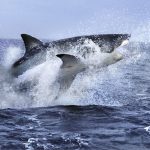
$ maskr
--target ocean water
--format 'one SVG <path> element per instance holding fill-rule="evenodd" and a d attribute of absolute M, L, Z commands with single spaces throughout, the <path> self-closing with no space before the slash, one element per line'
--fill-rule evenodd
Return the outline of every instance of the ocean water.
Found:
<path fill-rule="evenodd" d="M 97 150 L 124 150 L 128 149 L 137 150 L 150 150 L 150 57 L 150 44 L 147 42 L 136 42 L 131 40 L 128 46 L 116 49 L 124 55 L 124 59 L 116 63 L 105 68 L 93 68 L 93 64 L 97 64 L 101 57 L 105 57 L 98 54 L 89 60 L 85 60 L 85 63 L 89 63 L 90 69 L 78 75 L 70 88 L 64 95 L 57 100 L 54 99 L 58 92 L 57 82 L 55 82 L 61 62 L 57 59 L 53 59 L 48 51 L 46 62 L 43 63 L 26 72 L 22 75 L 15 79 L 10 76 L 10 70 L 11 66 L 17 59 L 23 55 L 24 51 L 22 40 L 11 40 L 1 39 L 0 42 L 0 92 L 0 149 L 5 150 L 68 150 L 85 150 L 90 149 Z M 28 81 L 33 81 L 35 78 L 39 83 L 32 87 L 26 92 L 19 91 L 17 87 L 21 83 Z M 99 48 L 91 42 L 88 42 L 87 44 L 96 50 Z M 77 55 L 77 48 L 70 51 L 72 53 Z M 53 49 L 49 50 L 54 52 L 58 50 Z"/>

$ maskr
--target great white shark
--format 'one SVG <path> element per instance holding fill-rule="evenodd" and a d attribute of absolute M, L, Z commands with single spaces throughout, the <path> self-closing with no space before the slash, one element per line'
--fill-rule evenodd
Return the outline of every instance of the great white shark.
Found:
<path fill-rule="evenodd" d="M 58 52 L 59 51 L 60 51 L 56 56 L 62 60 L 62 64 L 60 70 L 58 78 L 58 82 L 60 83 L 61 94 L 62 93 L 68 89 L 71 85 L 73 81 L 77 74 L 85 70 L 88 66 L 83 63 L 80 59 L 75 56 L 68 54 L 60 54 L 66 52 L 70 49 L 71 49 L 77 45 L 83 45 L 86 39 L 87 40 L 92 40 L 95 44 L 99 46 L 101 52 L 104 53 L 108 53 L 108 58 L 104 59 L 100 67 L 108 66 L 109 65 L 115 63 L 120 60 L 122 59 L 122 55 L 119 53 L 114 51 L 118 46 L 125 45 L 129 41 L 130 35 L 128 34 L 105 34 L 95 35 L 81 36 L 63 39 L 49 42 L 50 43 L 44 43 L 38 39 L 29 35 L 25 34 L 21 34 L 21 36 L 24 42 L 25 46 L 25 53 L 23 57 L 22 57 L 13 64 L 11 70 L 13 76 L 17 77 L 22 74 L 29 69 L 31 69 L 35 66 L 40 64 L 46 61 L 47 50 L 49 50 L 52 48 L 56 48 Z"/>

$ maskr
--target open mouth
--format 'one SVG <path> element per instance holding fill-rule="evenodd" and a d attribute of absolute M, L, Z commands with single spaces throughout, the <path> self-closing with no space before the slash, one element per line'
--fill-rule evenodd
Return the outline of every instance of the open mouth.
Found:
<path fill-rule="evenodd" d="M 124 40 L 121 45 L 122 46 L 124 46 L 128 44 L 129 42 L 128 38 L 127 40 Z"/>

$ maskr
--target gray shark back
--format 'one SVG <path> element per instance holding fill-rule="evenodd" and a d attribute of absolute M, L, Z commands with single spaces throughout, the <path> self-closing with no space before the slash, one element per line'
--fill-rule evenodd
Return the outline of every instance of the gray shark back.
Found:
<path fill-rule="evenodd" d="M 52 48 L 54 47 L 61 51 L 63 50 L 66 51 L 69 49 L 78 45 L 83 45 L 86 39 L 87 40 L 91 40 L 100 47 L 101 51 L 106 53 L 110 53 L 114 51 L 114 49 L 120 46 L 124 41 L 129 40 L 129 39 L 131 35 L 129 34 L 106 34 L 92 35 L 80 36 L 69 38 L 53 41 L 52 41 L 48 43 L 44 43 L 37 39 L 29 35 L 25 34 L 21 34 L 21 36 L 25 44 L 26 52 L 31 54 L 32 55 L 39 52 L 44 49 L 44 50 L 48 48 Z"/>
<path fill-rule="evenodd" d="M 80 36 L 64 39 L 50 42 L 51 43 L 45 43 L 49 46 L 47 47 L 55 47 L 60 50 L 65 50 L 69 49 L 78 45 L 80 45 L 84 44 L 85 40 L 91 40 L 100 47 L 101 51 L 106 53 L 110 53 L 114 51 L 114 49 L 120 46 L 121 46 L 121 45 L 125 40 L 129 40 L 129 39 L 131 35 L 129 34 L 102 34 L 98 35 L 94 35 Z"/>

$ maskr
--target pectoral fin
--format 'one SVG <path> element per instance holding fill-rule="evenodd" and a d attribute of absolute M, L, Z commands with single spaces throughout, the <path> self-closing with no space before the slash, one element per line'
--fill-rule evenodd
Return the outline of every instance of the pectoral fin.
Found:
<path fill-rule="evenodd" d="M 55 56 L 59 57 L 62 61 L 63 63 L 61 68 L 70 68 L 76 66 L 80 64 L 81 65 L 82 64 L 80 60 L 81 59 L 79 59 L 75 56 L 67 54 L 59 54 Z"/>
<path fill-rule="evenodd" d="M 60 96 L 63 93 L 70 87 L 75 78 L 77 74 L 85 70 L 86 66 L 85 67 L 84 63 L 80 62 L 82 61 L 76 57 L 72 55 L 66 54 L 60 54 L 56 55 L 58 57 L 62 60 L 63 64 L 62 63 L 61 69 L 59 73 L 59 77 L 58 81 L 60 84 L 60 91 L 58 95 Z"/>

